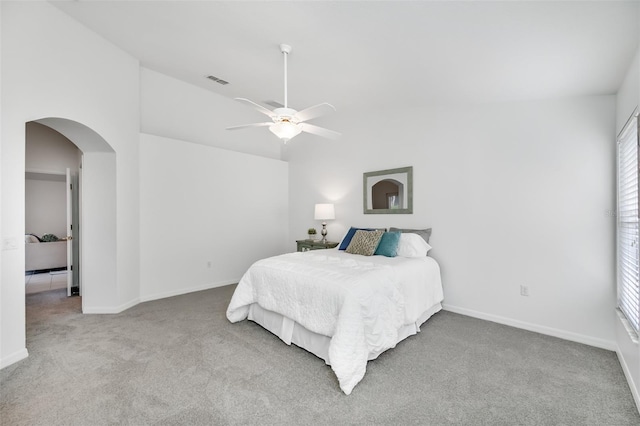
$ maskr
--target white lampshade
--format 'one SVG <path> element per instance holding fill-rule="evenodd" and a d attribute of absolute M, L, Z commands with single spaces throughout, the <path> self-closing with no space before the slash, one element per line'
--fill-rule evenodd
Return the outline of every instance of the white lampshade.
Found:
<path fill-rule="evenodd" d="M 281 121 L 270 125 L 269 130 L 286 143 L 286 142 L 299 134 L 302 131 L 301 126 L 288 121 Z"/>
<path fill-rule="evenodd" d="M 314 220 L 331 220 L 335 219 L 335 215 L 334 204 L 315 204 L 315 209 Z"/>

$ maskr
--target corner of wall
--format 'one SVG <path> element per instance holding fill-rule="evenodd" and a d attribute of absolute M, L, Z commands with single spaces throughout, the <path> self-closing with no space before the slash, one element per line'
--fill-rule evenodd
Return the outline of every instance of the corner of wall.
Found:
<path fill-rule="evenodd" d="M 28 357 L 28 352 L 26 348 L 25 348 L 7 356 L 0 359 L 0 369 L 4 369 L 4 368 L 9 366 Z"/>

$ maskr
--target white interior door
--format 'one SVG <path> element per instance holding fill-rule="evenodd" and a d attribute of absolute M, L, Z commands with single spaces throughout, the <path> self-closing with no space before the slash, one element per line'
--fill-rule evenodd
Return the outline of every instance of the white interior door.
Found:
<path fill-rule="evenodd" d="M 80 202 L 79 198 L 80 184 L 80 173 L 72 175 L 72 226 L 72 250 L 73 254 L 72 261 L 72 295 L 81 295 L 82 293 L 80 282 L 81 269 L 80 258 L 80 247 L 81 243 L 80 232 L 80 214 L 79 210 Z M 82 171 L 80 167 L 79 172 Z"/>
<path fill-rule="evenodd" d="M 73 272 L 72 268 L 73 250 L 72 223 L 72 183 L 70 170 L 68 167 L 66 170 L 66 219 L 67 241 L 67 296 L 71 296 L 71 289 L 73 281 Z"/>

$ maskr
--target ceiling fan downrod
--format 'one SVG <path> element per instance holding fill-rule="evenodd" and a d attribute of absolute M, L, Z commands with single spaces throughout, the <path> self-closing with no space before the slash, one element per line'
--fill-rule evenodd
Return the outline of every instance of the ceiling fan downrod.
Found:
<path fill-rule="evenodd" d="M 290 45 L 285 44 L 281 44 L 280 47 L 282 54 L 283 52 L 284 58 L 284 108 L 288 108 L 288 96 L 287 79 L 288 81 L 287 74 L 287 58 L 292 49 Z"/>

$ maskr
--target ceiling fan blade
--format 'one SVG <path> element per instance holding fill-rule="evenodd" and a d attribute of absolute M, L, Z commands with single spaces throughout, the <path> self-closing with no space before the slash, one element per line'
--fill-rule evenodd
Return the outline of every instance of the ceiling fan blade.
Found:
<path fill-rule="evenodd" d="M 323 137 L 331 139 L 339 139 L 341 136 L 341 134 L 337 132 L 307 123 L 300 123 L 299 126 L 301 126 L 302 131 L 313 134 Z"/>
<path fill-rule="evenodd" d="M 294 119 L 299 122 L 306 121 L 320 116 L 329 113 L 336 111 L 335 107 L 328 103 L 323 103 L 307 108 L 298 112 L 294 115 Z"/>
<path fill-rule="evenodd" d="M 260 112 L 270 117 L 273 117 L 277 115 L 272 111 L 248 99 L 244 98 L 235 98 L 235 100 L 248 104 L 259 111 Z"/>
<path fill-rule="evenodd" d="M 227 127 L 226 130 L 234 130 L 246 128 L 270 126 L 270 125 L 275 124 L 272 122 L 265 122 L 261 123 L 256 123 Z"/>

